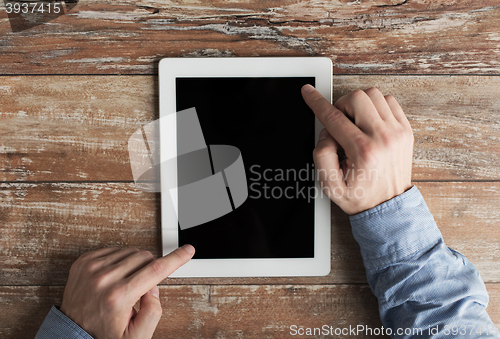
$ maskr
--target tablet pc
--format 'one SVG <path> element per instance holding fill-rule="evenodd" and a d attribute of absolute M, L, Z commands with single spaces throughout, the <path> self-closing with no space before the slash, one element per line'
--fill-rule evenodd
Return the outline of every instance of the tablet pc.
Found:
<path fill-rule="evenodd" d="M 322 126 L 302 99 L 301 88 L 304 84 L 313 84 L 331 103 L 332 93 L 332 64 L 329 58 L 165 58 L 160 61 L 159 70 L 161 188 L 161 213 L 163 256 L 187 242 L 197 248 L 194 258 L 175 272 L 171 277 L 251 277 L 274 276 L 320 276 L 329 274 L 331 249 L 330 222 L 330 200 L 324 196 L 316 179 L 312 153 Z M 178 187 L 172 187 L 172 172 L 167 172 L 163 164 L 175 154 L 185 157 L 185 148 L 181 151 L 181 143 L 208 155 L 206 162 L 212 172 L 209 178 L 218 178 L 220 183 L 208 189 L 200 184 L 190 183 L 181 178 L 186 172 L 201 171 L 201 164 L 175 169 L 174 181 Z M 205 222 L 186 222 L 197 213 L 185 213 L 181 216 L 181 211 L 188 185 L 190 197 L 201 204 L 196 210 L 215 214 Z M 227 147 L 232 159 L 218 170 L 215 158 L 217 147 Z M 180 118 L 190 121 L 190 133 L 179 129 Z M 221 213 L 218 208 L 224 205 L 229 207 Z M 218 195 L 230 197 L 222 202 Z M 196 143 L 207 146 L 192 147 Z M 226 165 L 236 169 L 231 172 Z M 232 183 L 239 183 L 238 189 Z M 176 118 L 162 119 L 167 116 Z"/>

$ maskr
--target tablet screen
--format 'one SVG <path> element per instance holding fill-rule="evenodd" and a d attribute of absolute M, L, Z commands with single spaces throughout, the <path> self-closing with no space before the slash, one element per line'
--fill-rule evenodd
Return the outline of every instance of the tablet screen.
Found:
<path fill-rule="evenodd" d="M 176 110 L 180 111 L 195 106 L 207 145 L 233 145 L 241 151 L 248 184 L 248 199 L 234 211 L 210 222 L 184 230 L 178 229 L 178 246 L 190 243 L 196 248 L 195 259 L 287 258 L 314 258 L 314 193 L 314 167 L 311 155 L 315 145 L 315 116 L 303 101 L 300 90 L 307 83 L 315 85 L 315 77 L 209 78 L 176 77 Z"/>

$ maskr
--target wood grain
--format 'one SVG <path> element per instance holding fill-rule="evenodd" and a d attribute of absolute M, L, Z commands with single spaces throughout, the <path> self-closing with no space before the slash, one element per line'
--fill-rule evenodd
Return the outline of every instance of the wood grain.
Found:
<path fill-rule="evenodd" d="M 127 145 L 128 139 L 132 133 L 143 125 L 158 118 L 158 107 L 157 76 L 23 76 L 19 77 L 2 77 L 0 108 L 0 181 L 133 181 L 129 160 Z M 354 89 L 375 86 L 380 88 L 384 94 L 393 94 L 400 102 L 412 124 L 415 136 L 413 180 L 500 180 L 500 99 L 500 78 L 492 76 L 334 76 L 334 94 L 336 99 Z"/>
<path fill-rule="evenodd" d="M 0 132 L 0 338 L 32 338 L 52 304 L 59 304 L 70 265 L 81 253 L 105 246 L 134 246 L 160 254 L 160 197 L 134 189 L 127 150 L 127 138 L 141 126 L 158 118 L 157 63 L 163 57 L 327 56 L 334 62 L 334 95 L 336 99 L 354 89 L 375 86 L 398 99 L 411 121 L 415 136 L 413 180 L 417 183 L 449 246 L 460 251 L 479 268 L 490 295 L 489 315 L 500 327 L 500 240 L 498 204 L 500 200 L 500 134 L 499 129 L 500 53 L 500 6 L 498 1 L 416 0 L 321 1 L 317 0 L 223 0 L 125 1 L 88 0 L 66 9 L 66 14 L 34 27 L 14 33 L 0 2 L 0 76 Z M 287 338 L 292 324 L 308 327 L 363 325 L 380 328 L 376 301 L 367 285 L 358 245 L 352 237 L 347 216 L 334 205 L 332 212 L 332 269 L 327 277 L 166 279 L 160 287 L 164 313 L 154 338 Z"/>
<path fill-rule="evenodd" d="M 324 286 L 305 286 L 273 285 L 269 286 L 251 285 L 229 286 L 190 285 L 192 286 L 161 286 L 160 291 L 163 308 L 163 314 L 154 336 L 156 338 L 288 338 L 291 325 L 310 327 L 320 327 L 325 324 L 336 327 L 346 327 L 361 324 L 374 328 L 381 326 L 377 309 L 377 302 L 367 285 Z M 63 291 L 62 287 L 51 287 L 27 286 L 25 287 L 0 287 L 0 312 L 4 315 L 0 319 L 0 336 L 5 339 L 32 338 L 52 305 L 60 303 Z M 351 336 L 341 336 L 338 338 L 351 338 Z"/>
<path fill-rule="evenodd" d="M 500 138 L 500 99 L 500 78 L 488 76 L 453 76 L 449 77 L 415 76 L 334 76 L 334 89 L 335 99 L 358 88 L 378 87 L 385 95 L 390 94 L 396 97 L 411 123 L 415 138 L 412 180 L 498 180 L 500 176 Z"/>
<path fill-rule="evenodd" d="M 326 325 L 336 328 L 345 328 L 363 325 L 373 329 L 381 327 L 376 300 L 367 285 L 318 286 L 300 285 L 271 285 L 267 286 L 255 285 L 224 286 L 192 285 L 190 286 L 160 286 L 160 292 L 163 309 L 163 314 L 153 338 L 290 338 L 290 326 L 319 327 Z M 63 287 L 30 286 L 12 287 L 0 287 L 0 311 L 3 316 L 0 320 L 0 336 L 5 339 L 32 338 L 52 305 L 60 305 Z M 500 286 L 496 284 L 486 284 L 490 297 L 490 302 L 487 309 L 491 319 L 498 326 L 500 322 Z M 334 335 L 325 337 L 346 338 L 372 338 L 375 336 L 363 335 L 356 336 Z"/>
<path fill-rule="evenodd" d="M 0 144 L 0 180 L 19 180 L 24 181 L 55 180 L 59 181 L 78 180 L 133 180 L 129 160 L 127 145 L 128 139 L 134 131 L 143 125 L 158 118 L 158 109 L 157 78 L 149 77 L 77 77 L 3 77 L 0 91 L 2 98 L 0 102 L 0 134 L 2 138 Z"/>
<path fill-rule="evenodd" d="M 0 240 L 0 285 L 65 285 L 69 268 L 74 260 L 83 253 L 93 249 L 112 246 L 126 247 L 133 246 L 150 251 L 156 256 L 161 254 L 160 237 L 160 195 L 138 191 L 132 183 L 88 183 L 0 184 L 0 226 L 3 236 Z M 332 254 L 333 267 L 330 276 L 318 279 L 321 283 L 348 281 L 365 282 L 364 271 L 358 246 L 351 234 L 347 217 L 337 207 L 334 211 L 333 219 L 337 226 L 332 233 L 335 245 Z M 207 278 L 203 279 L 169 279 L 165 283 L 201 284 L 222 282 L 226 284 L 250 282 L 255 283 L 298 282 L 315 283 L 318 278 L 287 278 L 281 279 L 247 278 L 231 279 Z"/>
<path fill-rule="evenodd" d="M 0 285 L 64 285 L 72 262 L 86 251 L 109 246 L 127 247 L 132 246 L 151 251 L 155 255 L 160 255 L 159 195 L 137 191 L 132 183 L 2 183 L 0 187 L 0 228 L 3 236 L 0 240 Z M 500 200 L 500 182 L 439 183 L 427 182 L 418 184 L 448 245 L 462 253 L 478 268 L 484 280 L 488 282 L 500 282 L 500 246 L 499 214 L 495 208 Z M 347 216 L 333 205 L 332 220 L 332 263 L 330 275 L 323 277 L 258 278 L 234 278 L 166 279 L 166 284 L 298 284 L 367 283 L 358 246 L 352 236 Z"/>
<path fill-rule="evenodd" d="M 335 62 L 335 73 L 393 74 L 500 74 L 498 57 L 500 38 L 497 28 L 500 24 L 500 7 L 496 0 L 471 1 L 444 0 L 430 2 L 426 0 L 405 1 L 391 0 L 352 1 L 348 0 L 326 1 L 313 0 L 307 1 L 253 1 L 239 0 L 228 2 L 220 0 L 202 4 L 195 0 L 165 2 L 161 1 L 95 1 L 81 1 L 67 13 L 45 24 L 18 32 L 12 32 L 6 13 L 1 10 L 0 33 L 0 74 L 155 74 L 158 60 L 164 57 L 200 56 L 328 56 Z"/>

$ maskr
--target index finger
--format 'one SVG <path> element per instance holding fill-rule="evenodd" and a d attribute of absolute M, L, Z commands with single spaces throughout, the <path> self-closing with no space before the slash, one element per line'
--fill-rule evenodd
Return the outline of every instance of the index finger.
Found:
<path fill-rule="evenodd" d="M 340 145 L 343 149 L 349 152 L 354 150 L 354 145 L 353 141 L 364 135 L 360 129 L 346 117 L 344 113 L 332 105 L 311 85 L 306 85 L 302 87 L 302 93 L 304 100 L 332 136 Z"/>
<path fill-rule="evenodd" d="M 185 245 L 176 249 L 167 255 L 157 259 L 150 263 L 146 266 L 129 277 L 128 282 L 130 288 L 128 292 L 131 298 L 137 300 L 160 282 L 166 278 L 176 270 L 187 262 L 193 257 L 195 250 L 193 246 L 189 245 Z"/>

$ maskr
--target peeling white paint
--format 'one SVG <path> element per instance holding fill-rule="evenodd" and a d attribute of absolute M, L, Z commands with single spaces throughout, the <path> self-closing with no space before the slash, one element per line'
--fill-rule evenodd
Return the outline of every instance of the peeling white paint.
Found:
<path fill-rule="evenodd" d="M 151 13 L 146 11 L 141 13 L 139 12 L 125 12 L 103 11 L 79 11 L 75 13 L 70 13 L 66 15 L 74 16 L 78 19 L 85 19 L 108 20 L 132 20 L 134 21 L 151 15 Z"/>
<path fill-rule="evenodd" d="M 380 68 L 382 69 L 386 69 L 395 68 L 395 64 L 376 64 L 378 63 L 371 64 L 365 63 L 355 64 L 351 64 L 339 63 L 338 62 L 337 67 L 341 68 L 350 69 L 356 69 L 367 70 Z"/>
<path fill-rule="evenodd" d="M 71 63 L 101 63 L 122 62 L 130 62 L 130 58 L 120 57 L 102 57 L 100 58 L 88 58 L 76 59 L 64 60 L 64 62 Z"/>
<path fill-rule="evenodd" d="M 175 30 L 180 31 L 203 30 L 212 31 L 229 35 L 245 35 L 252 39 L 263 40 L 271 40 L 285 43 L 291 47 L 299 47 L 303 48 L 310 53 L 314 53 L 313 49 L 310 47 L 306 38 L 301 38 L 289 36 L 283 36 L 278 33 L 280 29 L 272 27 L 255 26 L 245 27 L 233 26 L 228 23 L 223 24 L 209 24 L 197 26 L 184 26 L 162 25 L 154 25 L 150 27 L 140 27 L 144 30 Z"/>

